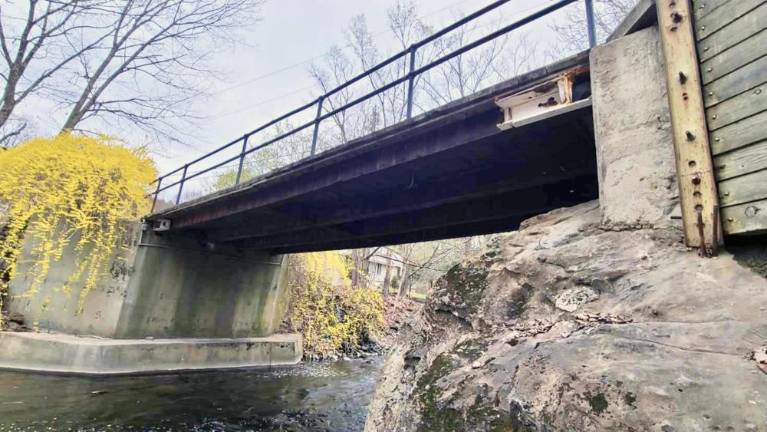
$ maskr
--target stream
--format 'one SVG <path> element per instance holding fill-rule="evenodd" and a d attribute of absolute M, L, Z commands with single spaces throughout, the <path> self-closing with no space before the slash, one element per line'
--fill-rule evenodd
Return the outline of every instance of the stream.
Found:
<path fill-rule="evenodd" d="M 62 376 L 0 371 L 0 431 L 318 431 L 346 432 L 363 430 L 368 404 L 372 396 L 378 372 L 384 363 L 381 357 L 323 363 L 306 363 L 291 367 L 142 376 L 100 377 Z"/>

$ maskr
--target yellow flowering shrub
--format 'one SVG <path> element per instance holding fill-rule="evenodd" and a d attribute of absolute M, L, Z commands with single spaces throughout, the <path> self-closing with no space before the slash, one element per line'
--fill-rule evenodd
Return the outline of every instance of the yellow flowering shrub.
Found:
<path fill-rule="evenodd" d="M 340 254 L 333 252 L 318 252 L 291 256 L 291 272 L 290 282 L 292 293 L 292 300 L 288 316 L 288 324 L 291 330 L 301 333 L 304 339 L 304 349 L 307 354 L 325 356 L 343 348 L 356 349 L 365 337 L 379 334 L 384 327 L 384 301 L 379 291 L 365 288 L 352 288 L 347 262 Z"/>
<path fill-rule="evenodd" d="M 24 240 L 31 240 L 32 248 L 31 285 L 26 295 L 34 295 L 46 277 L 52 263 L 60 259 L 66 246 L 73 242 L 78 264 L 62 291 L 68 294 L 71 284 L 80 284 L 79 303 L 81 309 L 85 298 L 109 265 L 109 259 L 127 228 L 121 221 L 137 219 L 148 212 L 150 203 L 146 196 L 148 185 L 156 176 L 156 168 L 143 150 L 128 149 L 115 140 L 107 137 L 91 137 L 75 134 L 62 134 L 52 138 L 37 138 L 0 153 L 0 207 L 5 207 L 7 223 L 0 238 L 0 259 L 3 263 L 0 281 L 0 303 L 7 290 L 7 284 L 13 277 Z"/>

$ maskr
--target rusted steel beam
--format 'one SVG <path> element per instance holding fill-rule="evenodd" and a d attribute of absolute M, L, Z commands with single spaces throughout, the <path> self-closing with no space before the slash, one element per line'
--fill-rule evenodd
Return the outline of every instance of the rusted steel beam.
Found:
<path fill-rule="evenodd" d="M 693 16 L 690 0 L 656 0 L 661 38 L 666 65 L 666 79 L 668 87 L 668 96 L 673 133 L 677 172 L 686 244 L 691 247 L 701 247 L 701 256 L 709 256 L 719 239 L 714 236 L 718 229 L 712 229 L 714 224 L 719 222 L 714 217 L 714 209 L 718 204 L 718 200 L 704 107 L 701 80 L 693 30 Z"/>

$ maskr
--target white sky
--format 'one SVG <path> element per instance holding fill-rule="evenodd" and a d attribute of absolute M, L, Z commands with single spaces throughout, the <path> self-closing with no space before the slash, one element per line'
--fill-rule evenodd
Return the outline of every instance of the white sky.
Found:
<path fill-rule="evenodd" d="M 376 43 L 389 54 L 396 52 L 391 33 L 387 28 L 386 13 L 395 0 L 268 0 L 261 11 L 261 20 L 244 31 L 246 45 L 218 53 L 213 64 L 227 74 L 211 92 L 213 96 L 205 102 L 207 119 L 193 134 L 197 139 L 185 146 L 174 146 L 154 155 L 161 172 L 169 171 L 187 161 L 229 141 L 247 131 L 300 105 L 316 98 L 319 94 L 307 71 L 312 61 L 319 62 L 332 45 L 344 46 L 344 30 L 354 16 L 365 13 L 369 30 L 375 35 Z M 472 12 L 489 3 L 489 0 L 415 0 L 419 13 L 430 26 L 438 29 L 453 22 L 459 17 Z M 514 17 L 527 14 L 548 4 L 553 0 L 516 0 L 498 10 L 505 16 Z"/>
<path fill-rule="evenodd" d="M 395 0 L 266 0 L 260 12 L 261 19 L 241 31 L 242 43 L 218 48 L 212 55 L 210 64 L 222 74 L 207 90 L 211 95 L 197 105 L 205 118 L 186 128 L 190 137 L 182 144 L 155 143 L 139 132 L 125 132 L 112 125 L 118 131 L 104 130 L 99 132 L 119 135 L 132 145 L 148 144 L 160 172 L 167 172 L 306 102 L 316 99 L 319 93 L 307 71 L 313 61 L 319 63 L 332 45 L 345 46 L 344 32 L 353 17 L 363 13 L 383 58 L 399 51 L 387 26 L 387 10 L 395 4 Z M 413 0 L 417 7 L 419 16 L 434 29 L 439 29 L 488 4 L 492 0 Z M 17 114 L 33 119 L 35 135 L 48 135 L 56 133 L 66 112 L 46 100 L 36 100 L 32 103 L 20 105 Z M 489 20 L 506 24 L 550 4 L 555 0 L 513 0 L 488 16 Z M 553 40 L 548 25 L 558 17 L 554 16 L 544 22 L 536 22 L 524 29 L 538 42 Z M 480 33 L 472 36 L 472 40 L 494 29 L 487 25 Z M 9 6 L 23 7 L 23 2 L 10 0 Z M 581 7 L 579 2 L 564 9 Z"/>

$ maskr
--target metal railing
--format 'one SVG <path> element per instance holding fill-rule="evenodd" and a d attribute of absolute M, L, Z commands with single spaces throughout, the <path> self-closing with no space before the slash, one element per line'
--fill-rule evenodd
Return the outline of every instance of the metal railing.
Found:
<path fill-rule="evenodd" d="M 246 156 L 313 126 L 312 140 L 309 158 L 316 153 L 320 123 L 350 108 L 402 84 L 407 83 L 406 102 L 406 119 L 412 119 L 415 84 L 415 79 L 420 75 L 469 51 L 575 2 L 584 1 L 585 5 L 589 47 L 596 46 L 596 33 L 593 8 L 593 0 L 559 0 L 525 17 L 513 22 L 422 66 L 416 68 L 416 52 L 420 48 L 504 5 L 512 0 L 497 0 L 448 26 L 413 44 L 405 50 L 394 55 L 327 92 L 316 99 L 268 122 L 178 168 L 159 177 L 152 183 L 157 185 L 155 191 L 149 196 L 153 196 L 152 212 L 154 212 L 159 194 L 178 185 L 175 204 L 180 204 L 184 185 L 188 181 L 240 159 L 234 185 L 240 184 Z M 323 101 L 405 57 L 409 57 L 408 73 L 392 81 L 323 114 Z M 304 123 L 248 149 L 248 141 L 254 135 L 316 105 L 316 114 L 313 120 Z M 241 149 L 238 154 L 192 174 L 188 174 L 190 167 L 237 145 L 241 143 Z M 163 180 L 180 173 L 182 177 L 177 181 L 163 185 Z"/>

